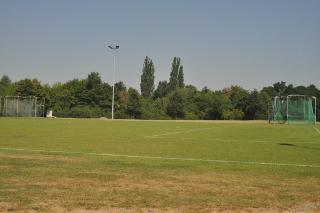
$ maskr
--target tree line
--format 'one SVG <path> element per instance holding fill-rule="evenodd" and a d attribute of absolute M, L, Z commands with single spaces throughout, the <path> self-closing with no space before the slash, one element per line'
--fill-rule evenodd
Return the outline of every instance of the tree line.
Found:
<path fill-rule="evenodd" d="M 130 119 L 162 119 L 211 120 L 242 120 L 267 119 L 271 104 L 274 96 L 280 95 L 285 96 L 289 94 L 299 94 L 303 95 L 316 96 L 318 101 L 317 106 L 317 118 L 320 118 L 320 91 L 315 85 L 303 86 L 294 86 L 283 81 L 275 83 L 260 90 L 247 90 L 239 86 L 232 86 L 219 90 L 212 90 L 206 87 L 199 89 L 192 85 L 185 85 L 183 66 L 180 57 L 174 57 L 168 81 L 160 81 L 155 86 L 155 67 L 153 61 L 148 57 L 146 57 L 143 64 L 140 85 L 140 91 L 131 87 L 128 89 L 122 81 L 115 83 L 115 118 Z M 100 74 L 96 72 L 92 72 L 84 79 L 75 79 L 62 83 L 56 83 L 51 86 L 47 84 L 43 84 L 37 79 L 24 79 L 13 83 L 7 75 L 2 76 L 0 82 L 0 96 L 35 96 L 39 98 L 45 98 L 46 102 L 46 110 L 53 110 L 54 115 L 58 117 L 69 117 L 84 118 L 111 117 L 112 91 L 112 85 L 102 81 Z"/>

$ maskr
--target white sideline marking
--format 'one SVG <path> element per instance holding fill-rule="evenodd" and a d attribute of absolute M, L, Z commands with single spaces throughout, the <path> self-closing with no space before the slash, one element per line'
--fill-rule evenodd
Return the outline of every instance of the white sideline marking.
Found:
<path fill-rule="evenodd" d="M 192 129 L 181 131 L 169 132 L 161 134 L 152 135 L 150 136 L 145 136 L 146 138 L 150 138 L 162 136 L 177 134 L 184 133 L 192 132 L 196 131 L 209 130 L 215 128 L 213 127 L 209 128 L 200 128 Z"/>
<path fill-rule="evenodd" d="M 318 128 L 314 127 L 314 128 L 320 135 L 320 130 Z"/>
<path fill-rule="evenodd" d="M 160 137 L 162 136 L 154 137 L 150 137 L 150 136 L 147 138 L 162 139 L 174 139 L 187 140 L 191 140 L 195 141 L 199 140 L 206 141 L 214 141 L 231 142 L 239 142 L 240 140 L 233 139 L 229 139 L 213 138 L 207 138 L 199 139 L 195 138 L 179 137 Z M 257 143 L 273 143 L 271 144 L 276 143 L 287 143 L 289 142 L 283 141 L 277 141 L 259 140 L 247 140 L 244 142 Z M 291 142 L 289 143 L 297 144 L 313 144 L 318 143 L 317 141 L 311 142 L 301 142 L 297 141 L 299 142 Z M 242 143 L 242 140 L 241 141 Z"/>
<path fill-rule="evenodd" d="M 99 156 L 120 157 L 131 158 L 150 159 L 171 160 L 189 161 L 210 162 L 220 163 L 233 164 L 238 164 L 257 165 L 261 165 L 282 166 L 288 166 L 301 167 L 305 167 L 320 168 L 320 165 L 297 164 L 280 163 L 262 162 L 247 161 L 225 160 L 204 159 L 194 158 L 189 158 L 167 157 L 151 156 L 131 155 L 114 154 L 104 153 L 92 153 L 65 151 L 44 150 L 36 149 L 26 149 L 18 148 L 2 147 L 0 150 L 20 151 L 37 152 L 55 153 L 70 154 L 75 154 L 90 155 Z"/>

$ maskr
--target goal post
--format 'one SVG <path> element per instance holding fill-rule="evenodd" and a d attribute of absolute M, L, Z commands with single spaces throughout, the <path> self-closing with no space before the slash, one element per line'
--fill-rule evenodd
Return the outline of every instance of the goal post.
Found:
<path fill-rule="evenodd" d="M 278 96 L 274 97 L 271 121 L 278 123 L 285 123 L 289 124 L 300 123 L 316 124 L 316 97 L 312 96 L 300 95 L 290 95 L 286 96 Z"/>
<path fill-rule="evenodd" d="M 273 101 L 272 108 L 271 117 L 271 121 L 275 123 L 285 123 L 287 119 L 287 98 L 284 96 L 275 96 Z"/>
<path fill-rule="evenodd" d="M 3 102 L 2 107 L 3 105 L 2 114 L 3 116 L 12 117 L 44 117 L 45 115 L 45 103 L 44 99 L 40 99 L 34 96 L 5 96 L 3 99 L 4 104 Z"/>
<path fill-rule="evenodd" d="M 287 98 L 287 118 L 288 124 L 297 123 L 306 123 L 315 124 L 316 116 L 315 111 L 317 106 L 313 104 L 314 100 L 312 97 L 303 95 L 288 95 Z"/>

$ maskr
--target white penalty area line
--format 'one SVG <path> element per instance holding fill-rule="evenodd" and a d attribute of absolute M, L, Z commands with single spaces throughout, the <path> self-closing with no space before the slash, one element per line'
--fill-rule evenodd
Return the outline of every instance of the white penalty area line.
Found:
<path fill-rule="evenodd" d="M 200 139 L 196 138 L 180 137 L 164 137 L 159 136 L 155 137 L 150 137 L 148 138 L 157 139 L 173 139 L 182 140 L 199 141 L 213 141 L 230 142 L 236 142 L 243 143 L 241 142 L 248 143 L 266 143 L 275 144 L 284 143 L 301 144 L 313 144 L 318 143 L 318 141 L 310 142 L 295 142 L 277 141 L 259 140 L 241 140 L 231 139 L 213 138 L 204 138 Z"/>
<path fill-rule="evenodd" d="M 176 134 L 187 133 L 191 132 L 200 131 L 214 129 L 214 127 L 209 127 L 211 128 L 198 128 L 186 130 L 180 131 L 168 132 L 160 134 L 153 135 L 149 136 L 145 136 L 145 138 L 152 138 L 162 136 L 172 135 Z"/>
<path fill-rule="evenodd" d="M 313 128 L 320 134 L 320 130 L 316 127 Z"/>
<path fill-rule="evenodd" d="M 0 150 L 17 151 L 31 152 L 48 153 L 74 154 L 87 155 L 98 156 L 119 157 L 128 158 L 149 159 L 168 160 L 185 161 L 206 162 L 220 163 L 231 164 L 257 165 L 281 166 L 302 167 L 320 168 L 320 165 L 298 164 L 279 163 L 263 162 L 247 161 L 225 160 L 204 159 L 194 158 L 189 158 L 167 157 L 153 156 L 131 155 L 114 154 L 106 153 L 93 153 L 65 151 L 46 150 L 34 149 L 11 148 L 9 147 L 2 147 Z"/>

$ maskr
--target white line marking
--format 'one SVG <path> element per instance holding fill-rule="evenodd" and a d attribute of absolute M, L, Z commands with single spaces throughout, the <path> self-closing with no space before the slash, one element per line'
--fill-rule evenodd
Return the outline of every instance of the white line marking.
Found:
<path fill-rule="evenodd" d="M 207 130 L 213 129 L 215 127 L 210 127 L 212 128 L 199 128 L 186 130 L 182 131 L 168 132 L 166 133 L 153 135 L 149 136 L 144 136 L 147 138 L 151 138 L 161 136 L 171 135 L 175 134 L 186 133 L 198 131 Z"/>
<path fill-rule="evenodd" d="M 114 154 L 104 153 L 92 153 L 65 151 L 46 150 L 34 149 L 26 149 L 18 148 L 2 147 L 4 148 L 0 148 L 0 150 L 18 151 L 37 152 L 52 153 L 73 154 L 91 155 L 98 156 L 120 157 L 131 158 L 149 159 L 170 160 L 190 161 L 209 162 L 221 163 L 232 164 L 238 164 L 257 165 L 261 165 L 282 166 L 288 166 L 301 167 L 305 167 L 320 168 L 320 165 L 298 164 L 279 163 L 265 162 L 246 161 L 226 160 L 202 159 L 196 158 L 189 158 L 167 157 L 151 156 L 131 155 Z"/>
<path fill-rule="evenodd" d="M 148 138 L 159 139 L 173 139 L 184 140 L 201 141 L 214 141 L 231 142 L 243 142 L 260 143 L 284 143 L 301 144 L 313 144 L 318 143 L 317 141 L 311 142 L 295 142 L 277 141 L 259 140 L 244 140 L 246 141 L 241 140 L 231 139 L 213 138 L 203 138 L 199 139 L 197 138 L 179 137 L 160 137 L 162 136 L 153 137 L 149 136 Z"/>
<path fill-rule="evenodd" d="M 318 128 L 314 127 L 314 128 L 320 135 L 320 130 Z"/>

